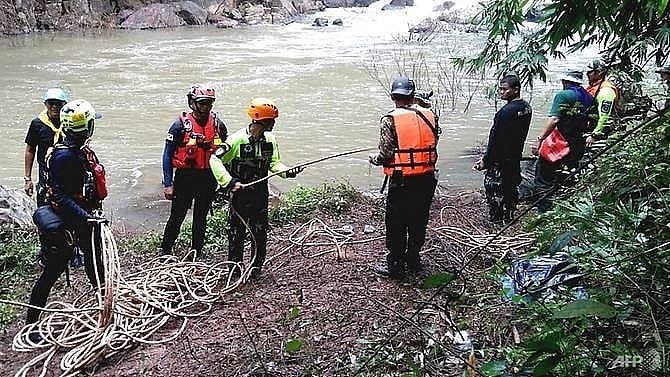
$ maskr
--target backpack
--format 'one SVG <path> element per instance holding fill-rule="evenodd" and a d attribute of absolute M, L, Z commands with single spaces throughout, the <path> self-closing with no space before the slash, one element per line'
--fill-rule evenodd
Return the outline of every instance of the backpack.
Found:
<path fill-rule="evenodd" d="M 652 106 L 652 100 L 648 95 L 644 94 L 641 83 L 635 80 L 627 73 L 621 71 L 617 71 L 607 78 L 610 82 L 618 88 L 618 97 L 616 102 L 614 111 L 615 117 L 615 126 L 617 130 L 622 128 L 626 120 L 625 118 L 645 116 Z"/>

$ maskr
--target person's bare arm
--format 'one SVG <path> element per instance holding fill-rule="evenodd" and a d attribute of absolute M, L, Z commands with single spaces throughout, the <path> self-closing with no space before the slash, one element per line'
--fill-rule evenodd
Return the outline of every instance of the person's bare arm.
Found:
<path fill-rule="evenodd" d="M 32 196 L 34 189 L 34 185 L 32 181 L 32 167 L 34 162 L 35 154 L 35 146 L 26 145 L 24 153 L 24 191 L 28 196 Z"/>

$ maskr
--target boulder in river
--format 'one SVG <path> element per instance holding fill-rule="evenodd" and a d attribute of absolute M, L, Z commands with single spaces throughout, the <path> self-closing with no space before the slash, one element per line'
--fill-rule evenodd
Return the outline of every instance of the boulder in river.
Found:
<path fill-rule="evenodd" d="M 139 9 L 126 18 L 127 19 L 119 26 L 124 29 L 153 29 L 174 27 L 186 25 L 186 21 L 177 14 L 179 10 L 174 4 L 151 4 Z"/>

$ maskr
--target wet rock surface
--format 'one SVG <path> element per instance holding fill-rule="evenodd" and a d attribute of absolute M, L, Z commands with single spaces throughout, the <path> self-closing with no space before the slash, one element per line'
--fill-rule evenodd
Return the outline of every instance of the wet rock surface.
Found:
<path fill-rule="evenodd" d="M 13 189 L 0 185 L 0 224 L 12 224 L 21 227 L 33 227 L 32 215 L 35 209 L 35 206 L 32 200 L 20 189 Z"/>

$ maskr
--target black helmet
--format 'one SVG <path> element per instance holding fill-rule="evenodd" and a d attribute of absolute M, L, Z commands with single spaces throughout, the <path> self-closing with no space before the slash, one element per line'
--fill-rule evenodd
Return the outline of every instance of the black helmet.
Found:
<path fill-rule="evenodd" d="M 415 85 L 413 81 L 406 77 L 399 77 L 393 81 L 391 91 L 391 95 L 396 94 L 406 96 L 413 96 L 415 89 Z"/>

